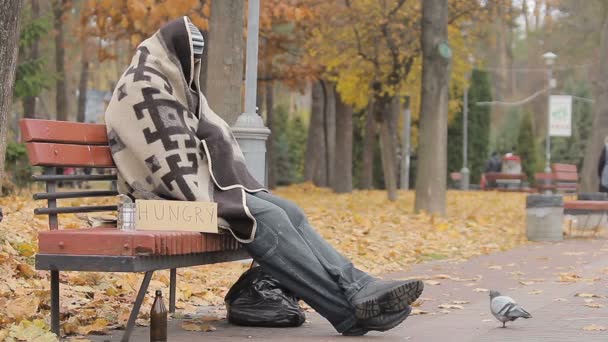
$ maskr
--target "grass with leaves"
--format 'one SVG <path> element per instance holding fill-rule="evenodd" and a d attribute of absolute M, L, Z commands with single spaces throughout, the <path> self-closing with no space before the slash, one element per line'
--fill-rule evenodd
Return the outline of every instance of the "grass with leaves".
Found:
<path fill-rule="evenodd" d="M 384 190 L 358 191 L 348 194 L 334 194 L 329 189 L 316 188 L 308 183 L 278 189 L 274 193 L 297 202 L 307 214 L 312 225 L 333 245 L 362 269 L 373 274 L 381 274 L 408 269 L 412 264 L 442 259 L 465 260 L 471 257 L 509 249 L 525 243 L 524 211 L 525 195 L 516 193 L 478 192 L 448 192 L 448 212 L 446 218 L 413 212 L 414 193 L 403 191 L 396 202 L 387 201 Z M 34 256 L 37 250 L 37 232 L 48 229 L 46 217 L 33 215 L 33 209 L 44 204 L 34 202 L 29 195 L 0 197 L 0 207 L 4 209 L 5 219 L 0 225 L 0 309 L 0 340 L 21 340 L 54 341 L 54 337 L 48 331 L 50 289 L 48 272 L 34 270 Z M 124 326 L 141 280 L 141 274 L 61 272 L 61 308 L 63 333 L 73 336 L 107 332 L 111 328 Z M 177 306 L 181 313 L 195 313 L 200 306 L 218 306 L 220 313 L 224 295 L 231 285 L 249 265 L 239 262 L 178 269 Z M 138 323 L 146 326 L 153 292 L 159 288 L 168 295 L 169 271 L 156 272 L 140 314 Z M 74 215 L 63 215 L 59 221 L 65 230 L 84 226 Z M 111 203 L 114 199 L 68 200 L 63 205 Z"/>

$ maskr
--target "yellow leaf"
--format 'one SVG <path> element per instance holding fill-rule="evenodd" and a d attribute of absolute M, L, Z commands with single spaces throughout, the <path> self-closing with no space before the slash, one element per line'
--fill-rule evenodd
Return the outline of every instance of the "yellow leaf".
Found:
<path fill-rule="evenodd" d="M 43 342 L 58 342 L 56 335 L 50 332 L 46 326 L 43 320 L 38 320 L 32 321 L 22 320 L 19 325 L 13 325 L 9 330 L 9 336 L 15 339 L 20 341 Z"/>
<path fill-rule="evenodd" d="M 600 325 L 592 324 L 590 325 L 586 325 L 588 326 L 583 327 L 583 330 L 588 331 L 606 331 L 606 327 Z"/>
<path fill-rule="evenodd" d="M 27 278 L 29 278 L 35 275 L 35 273 L 34 269 L 30 266 L 26 264 L 18 264 L 17 266 L 17 270 L 21 273 L 20 274 Z"/>
<path fill-rule="evenodd" d="M 17 321 L 20 321 L 29 317 L 33 315 L 38 311 L 38 307 L 40 302 L 39 298 L 35 296 L 25 296 L 8 301 L 4 310 L 6 314 L 9 318 L 13 318 Z"/>

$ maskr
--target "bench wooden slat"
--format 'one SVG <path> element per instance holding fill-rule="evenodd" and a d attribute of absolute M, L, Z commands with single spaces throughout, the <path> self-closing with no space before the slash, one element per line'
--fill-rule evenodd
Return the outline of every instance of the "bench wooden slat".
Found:
<path fill-rule="evenodd" d="M 108 140 L 105 125 L 97 124 L 89 124 L 74 122 L 46 120 L 30 119 L 21 119 L 20 124 L 23 142 L 43 142 L 66 143 L 82 145 L 108 145 Z"/>
<path fill-rule="evenodd" d="M 68 191 L 64 192 L 42 193 L 37 193 L 33 194 L 33 200 L 58 199 L 78 198 L 95 197 L 106 197 L 115 196 L 119 194 L 117 191 L 111 190 L 94 190 L 90 191 Z"/>
<path fill-rule="evenodd" d="M 152 255 L 165 256 L 239 249 L 241 247 L 230 234 L 203 234 L 196 232 L 141 231 L 123 231 L 112 228 L 85 228 L 79 229 L 45 231 L 39 232 L 39 249 L 42 254 L 86 255 L 127 256 Z"/>
<path fill-rule="evenodd" d="M 116 167 L 112 159 L 110 150 L 108 146 L 88 146 L 69 144 L 61 144 L 38 142 L 32 142 L 26 144 L 28 152 L 30 163 L 35 166 L 62 166 L 85 167 Z"/>
<path fill-rule="evenodd" d="M 608 211 L 608 201 L 590 201 L 577 200 L 573 201 L 568 201 L 564 202 L 564 209 L 572 209 L 589 210 L 604 211 Z"/>
<path fill-rule="evenodd" d="M 538 180 L 552 180 L 553 178 L 553 174 L 551 173 L 546 173 L 542 172 L 544 173 L 535 173 L 535 179 Z"/>
<path fill-rule="evenodd" d="M 577 173 L 577 166 L 574 164 L 567 164 L 556 163 L 552 164 L 552 169 L 554 173 L 562 172 L 566 172 Z"/>
<path fill-rule="evenodd" d="M 577 173 L 565 172 L 561 172 L 559 171 L 554 173 L 554 179 L 557 181 L 563 181 L 578 182 L 578 175 Z"/>

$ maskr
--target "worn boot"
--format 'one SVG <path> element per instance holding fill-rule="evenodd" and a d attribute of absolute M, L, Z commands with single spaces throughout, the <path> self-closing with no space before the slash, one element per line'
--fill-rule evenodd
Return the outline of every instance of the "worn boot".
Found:
<path fill-rule="evenodd" d="M 360 336 L 364 335 L 370 331 L 386 331 L 396 327 L 404 321 L 408 317 L 411 312 L 411 307 L 407 305 L 403 311 L 391 313 L 384 313 L 374 317 L 365 320 L 361 320 L 353 327 L 342 333 L 345 336 Z"/>
<path fill-rule="evenodd" d="M 416 300 L 422 293 L 424 286 L 422 281 L 418 280 L 407 280 L 403 281 L 385 280 L 376 279 L 368 284 L 356 293 L 350 300 L 355 308 L 355 314 L 358 319 L 363 320 L 378 316 L 384 313 L 394 313 L 402 311 Z"/>

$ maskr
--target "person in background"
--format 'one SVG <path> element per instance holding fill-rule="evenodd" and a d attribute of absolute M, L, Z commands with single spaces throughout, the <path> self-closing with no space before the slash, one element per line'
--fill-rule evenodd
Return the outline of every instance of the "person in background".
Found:
<path fill-rule="evenodd" d="M 500 158 L 499 154 L 495 151 L 487 161 L 486 163 L 484 172 L 501 172 L 502 164 L 501 158 Z"/>
<path fill-rule="evenodd" d="M 605 143 L 600 156 L 598 166 L 599 188 L 599 192 L 608 193 L 608 167 L 607 163 L 608 159 L 606 155 L 608 152 L 608 135 L 605 138 Z"/>

